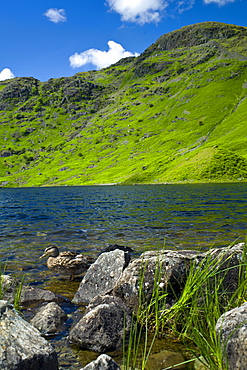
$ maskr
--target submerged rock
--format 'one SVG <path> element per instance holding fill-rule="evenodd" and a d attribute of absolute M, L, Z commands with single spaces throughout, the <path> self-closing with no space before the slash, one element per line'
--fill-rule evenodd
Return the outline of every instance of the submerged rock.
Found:
<path fill-rule="evenodd" d="M 1 275 L 1 283 L 3 295 L 3 299 L 13 304 L 15 294 L 17 293 L 18 289 L 21 289 L 20 300 L 21 305 L 27 305 L 34 302 L 55 302 L 59 303 L 60 302 L 69 301 L 68 299 L 60 295 L 58 295 L 49 290 L 25 285 L 22 286 L 21 282 L 17 279 L 9 275 Z"/>
<path fill-rule="evenodd" d="M 224 358 L 227 358 L 226 362 L 229 370 L 246 370 L 247 364 L 247 303 L 245 303 L 241 306 L 227 312 L 221 316 L 217 322 L 216 329 L 217 333 L 220 337 L 223 354 Z"/>
<path fill-rule="evenodd" d="M 30 324 L 37 328 L 42 334 L 48 334 L 46 335 L 53 334 L 58 333 L 58 332 L 63 330 L 63 323 L 67 320 L 67 316 L 64 310 L 54 302 L 50 302 L 44 306 L 39 309 L 35 316 L 31 319 Z"/>
<path fill-rule="evenodd" d="M 25 305 L 27 305 L 31 303 L 32 302 L 54 302 L 59 303 L 69 301 L 67 298 L 60 295 L 56 294 L 49 290 L 35 287 L 28 286 L 24 286 L 21 295 L 21 303 Z"/>
<path fill-rule="evenodd" d="M 105 294 L 109 292 L 113 287 L 121 276 L 123 271 L 128 264 L 130 260 L 130 255 L 129 251 L 125 251 L 118 249 L 108 252 L 102 253 L 94 263 L 90 267 L 87 271 L 72 301 L 73 303 L 77 303 L 82 302 L 88 303 L 96 296 Z"/>
<path fill-rule="evenodd" d="M 105 354 L 101 354 L 96 360 L 91 362 L 83 368 L 79 370 L 120 370 L 120 368 L 114 360 L 109 356 Z"/>
<path fill-rule="evenodd" d="M 194 370 L 210 370 L 209 366 L 207 366 L 204 362 L 206 361 L 201 357 L 197 358 L 194 362 Z"/>
<path fill-rule="evenodd" d="M 39 370 L 58 370 L 58 362 L 56 353 L 51 345 L 41 336 L 40 332 L 19 316 L 19 315 L 15 310 L 12 305 L 5 301 L 0 301 L 0 370 L 28 370 L 32 369 Z"/>
<path fill-rule="evenodd" d="M 178 370 L 184 370 L 187 368 L 185 363 L 184 365 L 183 363 L 186 359 L 180 353 L 172 351 L 166 350 L 164 350 L 160 352 L 150 356 L 147 362 L 147 369 L 151 369 L 160 370 L 168 368 L 173 368 L 173 367 Z"/>
<path fill-rule="evenodd" d="M 84 315 L 71 331 L 69 335 L 69 341 L 77 344 L 85 348 L 98 352 L 107 352 L 115 350 L 122 347 L 124 332 L 127 336 L 130 328 L 131 316 L 128 310 L 120 298 L 107 295 L 105 296 L 100 296 L 95 298 L 88 307 Z"/>

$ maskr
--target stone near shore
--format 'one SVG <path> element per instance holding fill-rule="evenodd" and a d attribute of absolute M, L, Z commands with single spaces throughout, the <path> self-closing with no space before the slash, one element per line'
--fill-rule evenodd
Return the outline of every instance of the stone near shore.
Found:
<path fill-rule="evenodd" d="M 23 289 L 21 296 L 21 304 L 25 305 L 30 303 L 31 302 L 54 302 L 59 303 L 67 301 L 69 301 L 67 298 L 60 295 L 56 294 L 51 291 L 47 289 L 43 289 L 35 287 L 28 286 L 24 286 Z"/>
<path fill-rule="evenodd" d="M 37 302 L 55 302 L 60 303 L 65 301 L 69 301 L 68 299 L 60 295 L 58 295 L 49 290 L 36 287 L 29 286 L 23 285 L 20 297 L 20 304 L 24 305 L 28 305 L 31 301 L 32 303 Z M 20 284 L 20 282 L 15 278 L 9 275 L 1 275 L 1 282 L 3 295 L 3 299 L 13 304 L 15 294 Z"/>
<path fill-rule="evenodd" d="M 105 294 L 109 292 L 113 287 L 121 276 L 123 271 L 128 264 L 130 260 L 130 252 L 118 249 L 111 251 L 102 253 L 97 259 L 90 267 L 87 271 L 72 301 L 74 303 L 79 303 L 81 302 L 88 303 L 96 296 Z"/>
<path fill-rule="evenodd" d="M 234 292 L 238 285 L 239 270 L 238 268 L 243 252 L 243 242 L 231 247 L 219 249 L 212 249 L 207 252 L 200 252 L 189 250 L 174 251 L 166 250 L 145 252 L 138 258 L 129 263 L 128 267 L 123 270 L 124 260 L 122 254 L 122 263 L 118 278 L 110 291 L 110 295 L 104 295 L 109 286 L 103 284 L 102 295 L 94 298 L 91 302 L 85 314 L 75 327 L 71 331 L 69 337 L 70 341 L 86 348 L 99 352 L 111 351 L 121 347 L 123 339 L 124 327 L 124 319 L 128 324 L 131 320 L 132 311 L 138 307 L 139 301 L 139 289 L 142 285 L 142 295 L 144 300 L 148 302 L 152 295 L 155 284 L 158 284 L 160 291 L 168 294 L 167 301 L 168 306 L 174 304 L 184 288 L 191 264 L 195 264 L 198 268 L 202 268 L 204 263 L 209 259 L 215 264 L 215 268 L 222 277 L 224 282 L 223 287 L 224 294 Z M 116 261 L 116 255 L 120 255 L 125 252 L 116 250 L 112 252 L 102 254 L 95 266 L 92 265 L 89 270 L 93 268 L 92 280 L 84 281 L 81 287 L 85 287 L 85 293 L 81 288 L 80 295 L 83 302 L 87 299 L 81 296 L 86 294 L 88 300 L 96 294 L 100 285 L 97 281 L 108 281 L 111 268 L 110 261 Z M 94 284 L 97 286 L 93 292 Z M 128 327 L 126 331 L 128 334 Z"/>
<path fill-rule="evenodd" d="M 69 335 L 69 341 L 77 344 L 84 348 L 86 348 L 98 352 L 110 352 L 122 347 L 124 331 L 127 337 L 129 332 L 131 320 L 131 315 L 121 299 L 107 295 L 105 296 L 100 296 L 95 298 L 88 307 L 84 315 L 71 331 Z"/>
<path fill-rule="evenodd" d="M 244 243 L 240 243 L 230 247 L 219 249 L 212 249 L 207 252 L 200 252 L 188 250 L 175 251 L 167 250 L 145 252 L 138 258 L 129 263 L 130 256 L 128 251 L 116 250 L 102 253 L 97 260 L 90 268 L 84 278 L 74 300 L 78 302 L 91 302 L 81 320 L 74 326 L 69 335 L 69 341 L 77 344 L 84 348 L 99 352 L 110 352 L 122 347 L 124 334 L 127 342 L 133 309 L 139 306 L 139 288 L 142 287 L 143 300 L 148 301 L 152 296 L 153 288 L 157 283 L 161 292 L 168 293 L 167 300 L 167 306 L 171 306 L 183 291 L 191 264 L 201 269 L 209 257 L 216 263 L 214 267 L 224 283 L 222 289 L 223 294 L 230 294 L 237 289 L 239 281 L 239 264 L 242 260 Z M 230 365 L 229 370 L 244 370 L 247 359 L 244 354 L 246 350 L 245 345 L 247 328 L 241 317 L 247 322 L 247 312 L 240 311 L 232 325 L 226 324 L 226 330 L 223 324 L 221 330 L 223 343 L 227 342 L 226 350 Z M 51 292 L 37 288 L 25 287 L 22 293 L 23 302 L 36 301 L 52 301 L 58 298 Z M 45 311 L 41 311 L 38 323 L 40 330 L 47 334 L 51 332 L 48 324 L 53 324 L 48 313 L 46 318 L 42 316 Z M 4 285 L 5 293 L 12 299 L 14 290 L 17 285 L 14 279 L 7 277 Z M 47 369 L 53 370 L 53 367 L 38 367 L 34 364 L 35 370 Z M 0 368 L 6 370 L 19 370 L 18 367 L 3 368 L 0 361 Z M 20 369 L 28 370 L 24 366 L 22 362 Z M 231 335 L 235 342 L 231 343 L 230 339 Z M 241 337 L 233 336 L 233 332 Z M 247 310 L 243 305 L 241 309 Z M 38 363 L 44 364 L 43 360 Z M 228 313 L 223 317 L 227 318 Z M 228 335 L 228 325 L 230 334 Z M 56 333 L 58 329 L 54 329 Z"/>
<path fill-rule="evenodd" d="M 223 355 L 226 359 L 226 361 L 229 370 L 246 370 L 247 366 L 247 303 L 245 303 L 241 306 L 227 312 L 221 316 L 217 322 L 216 329 L 217 333 L 220 337 Z"/>
<path fill-rule="evenodd" d="M 51 302 L 41 307 L 40 308 L 34 317 L 31 319 L 30 324 L 37 328 L 41 333 L 46 335 L 53 334 L 57 333 L 63 330 L 63 325 L 67 318 L 67 316 L 65 312 L 59 305 L 54 302 Z"/>
<path fill-rule="evenodd" d="M 146 301 L 151 298 L 154 286 L 158 284 L 160 291 L 168 292 L 167 303 L 170 305 L 174 304 L 176 297 L 179 297 L 185 285 L 189 269 L 192 263 L 196 264 L 197 266 L 209 257 L 218 265 L 218 270 L 224 274 L 224 293 L 228 292 L 230 293 L 235 291 L 238 285 L 238 281 L 239 273 L 238 266 L 242 256 L 244 243 L 240 243 L 229 248 L 213 249 L 205 253 L 189 250 L 173 251 L 169 250 L 157 251 L 149 251 L 144 253 L 138 258 L 130 262 L 128 266 L 124 271 L 112 290 L 112 294 L 119 297 L 125 302 L 127 306 L 133 309 L 137 308 L 139 301 L 139 289 L 142 285 L 142 291 Z"/>
<path fill-rule="evenodd" d="M 105 354 L 101 354 L 96 360 L 91 362 L 80 370 L 120 370 L 120 368 L 114 360 L 109 356 Z"/>
<path fill-rule="evenodd" d="M 135 309 L 139 303 L 139 290 L 142 284 L 142 290 L 147 301 L 151 298 L 154 286 L 154 284 L 159 284 L 160 289 L 168 290 L 171 285 L 173 290 L 179 294 L 181 292 L 186 280 L 186 275 L 192 261 L 196 258 L 199 260 L 203 258 L 204 254 L 193 251 L 174 251 L 166 250 L 164 251 L 149 251 L 144 253 L 138 258 L 132 261 L 125 270 L 113 289 L 113 295 L 120 297 L 130 308 Z"/>
<path fill-rule="evenodd" d="M 12 305 L 5 301 L 0 301 L 0 370 L 28 370 L 32 369 L 39 370 L 58 370 L 58 363 L 57 356 L 52 346 L 41 336 L 40 332 L 19 316 L 19 315 L 15 310 Z"/>

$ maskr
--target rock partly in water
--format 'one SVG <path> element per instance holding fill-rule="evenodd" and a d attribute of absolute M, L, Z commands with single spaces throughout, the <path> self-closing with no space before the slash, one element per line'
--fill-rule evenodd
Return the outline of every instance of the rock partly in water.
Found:
<path fill-rule="evenodd" d="M 56 294 L 49 290 L 30 286 L 24 286 L 22 291 L 21 298 L 21 304 L 26 305 L 35 302 L 55 302 L 57 303 L 66 302 L 70 301 L 67 298 L 60 295 Z"/>
<path fill-rule="evenodd" d="M 0 275 L 0 282 L 2 298 L 5 300 L 11 302 L 9 303 L 13 303 L 14 301 L 14 295 L 16 294 L 19 287 L 21 288 L 20 286 L 20 282 L 15 278 L 9 275 Z"/>
<path fill-rule="evenodd" d="M 69 301 L 68 299 L 60 295 L 58 295 L 49 290 L 25 285 L 22 286 L 22 283 L 15 278 L 9 275 L 1 275 L 1 283 L 3 295 L 3 299 L 13 304 L 15 294 L 16 294 L 17 290 L 21 288 L 20 303 L 23 305 L 27 305 L 31 303 L 38 302 L 55 302 L 59 303 Z"/>
<path fill-rule="evenodd" d="M 58 362 L 56 353 L 51 345 L 41 336 L 40 332 L 19 316 L 19 315 L 7 301 L 0 301 L 0 366 L 1 370 L 28 370 L 32 369 L 39 370 L 58 370 Z"/>
<path fill-rule="evenodd" d="M 245 243 L 239 243 L 237 244 L 223 248 L 216 248 L 212 249 L 205 253 L 205 258 L 209 255 L 216 261 L 217 271 L 219 276 L 222 280 L 222 293 L 225 294 L 230 294 L 230 295 L 236 291 L 239 285 L 239 266 L 243 261 L 243 256 Z"/>
<path fill-rule="evenodd" d="M 157 284 L 161 292 L 168 293 L 167 300 L 167 304 L 172 305 L 180 295 L 184 288 L 190 267 L 192 263 L 202 267 L 204 262 L 207 263 L 208 259 L 215 260 L 215 265 L 219 272 L 222 271 L 224 283 L 223 284 L 224 293 L 231 293 L 235 291 L 238 285 L 239 270 L 238 267 L 242 256 L 244 243 L 240 243 L 230 248 L 214 249 L 204 253 L 190 250 L 173 251 L 169 250 L 157 251 L 149 251 L 144 253 L 138 258 L 132 261 L 124 271 L 122 275 L 117 282 L 112 291 L 113 295 L 120 297 L 127 305 L 133 309 L 137 307 L 139 303 L 139 290 L 142 285 L 142 292 L 146 301 L 151 298 L 155 284 Z"/>
<path fill-rule="evenodd" d="M 176 299 L 181 293 L 185 285 L 187 276 L 192 264 L 199 268 L 203 268 L 204 263 L 207 264 L 209 259 L 213 262 L 214 267 L 224 281 L 223 287 L 224 293 L 229 292 L 233 292 L 238 283 L 239 270 L 238 268 L 243 252 L 243 244 L 239 244 L 235 246 L 221 249 L 213 249 L 205 253 L 190 250 L 174 251 L 152 251 L 143 253 L 140 257 L 133 261 L 125 268 L 123 272 L 118 270 L 120 275 L 111 291 L 111 295 L 104 295 L 109 286 L 103 284 L 102 295 L 94 298 L 88 308 L 85 314 L 75 327 L 70 332 L 69 339 L 71 342 L 76 343 L 85 348 L 100 352 L 110 351 L 121 347 L 122 343 L 125 322 L 127 323 L 131 321 L 131 314 L 132 310 L 137 308 L 140 302 L 139 291 L 140 285 L 144 301 L 148 301 L 152 296 L 154 287 L 156 283 L 162 293 L 167 294 L 167 305 L 170 306 L 175 303 Z M 80 292 L 86 296 L 81 301 L 89 300 L 96 294 L 100 285 L 100 281 L 104 281 L 105 275 L 104 266 L 109 267 L 111 261 L 116 261 L 116 253 L 120 254 L 125 252 L 116 250 L 108 253 L 102 254 L 104 263 L 97 264 L 91 276 L 91 281 L 88 281 L 88 290 Z M 106 268 L 106 281 L 111 270 L 111 265 L 110 268 Z M 96 284 L 96 289 L 92 286 Z M 112 254 L 110 259 L 107 258 Z M 128 334 L 128 327 L 126 331 Z"/>
<path fill-rule="evenodd" d="M 1 289 L 3 293 L 9 290 L 17 285 L 18 285 L 18 280 L 9 275 L 2 275 L 0 276 L 1 280 Z"/>
<path fill-rule="evenodd" d="M 124 332 L 127 337 L 130 329 L 131 316 L 128 310 L 120 298 L 107 295 L 95 298 L 88 307 L 84 315 L 71 331 L 69 335 L 69 341 L 77 344 L 85 348 L 98 352 L 107 352 L 115 350 L 122 347 Z"/>
<path fill-rule="evenodd" d="M 120 368 L 114 360 L 109 356 L 105 354 L 101 354 L 96 360 L 91 362 L 80 370 L 120 370 Z"/>
<path fill-rule="evenodd" d="M 60 332 L 64 329 L 63 325 L 67 318 L 67 316 L 65 312 L 59 305 L 54 302 L 51 302 L 41 307 L 33 318 L 31 319 L 30 324 L 37 328 L 42 334 L 47 334 L 45 335 L 54 334 Z"/>
<path fill-rule="evenodd" d="M 134 309 L 139 305 L 139 289 L 142 284 L 142 291 L 147 301 L 151 297 L 155 283 L 158 284 L 161 290 L 168 291 L 170 285 L 179 296 L 185 283 L 187 273 L 192 260 L 203 257 L 203 253 L 198 253 L 194 251 L 149 251 L 144 253 L 138 258 L 132 261 L 125 270 L 113 289 L 113 294 L 119 297 L 130 307 Z M 159 270 L 161 274 L 157 274 Z"/>
<path fill-rule="evenodd" d="M 108 252 L 102 253 L 98 258 L 90 267 L 86 273 L 72 301 L 73 303 L 77 303 L 82 302 L 88 303 L 96 296 L 105 294 L 109 292 L 113 287 L 121 276 L 123 271 L 128 264 L 130 260 L 130 255 L 129 251 L 125 251 L 118 249 Z"/>
<path fill-rule="evenodd" d="M 216 329 L 218 335 L 219 335 L 221 343 L 224 358 L 226 358 L 226 364 L 229 370 L 246 370 L 247 366 L 247 303 L 245 303 L 241 306 L 227 312 L 221 316 L 217 322 Z"/>

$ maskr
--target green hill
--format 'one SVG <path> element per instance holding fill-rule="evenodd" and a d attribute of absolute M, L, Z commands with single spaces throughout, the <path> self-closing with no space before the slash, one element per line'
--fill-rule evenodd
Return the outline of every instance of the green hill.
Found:
<path fill-rule="evenodd" d="M 247 174 L 247 28 L 215 22 L 207 22 L 184 27 L 162 36 L 137 58 L 126 58 L 103 70 L 79 73 L 72 77 L 55 79 L 41 82 L 33 78 L 17 78 L 0 82 L 0 186 L 30 186 L 83 185 L 117 183 L 123 184 L 176 182 L 183 181 L 246 181 Z"/>

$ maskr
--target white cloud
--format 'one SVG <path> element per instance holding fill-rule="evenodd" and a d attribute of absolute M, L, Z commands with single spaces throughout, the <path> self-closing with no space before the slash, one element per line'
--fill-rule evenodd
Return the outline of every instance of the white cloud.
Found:
<path fill-rule="evenodd" d="M 50 8 L 44 14 L 51 22 L 56 23 L 63 22 L 67 21 L 67 18 L 66 13 L 64 9 Z"/>
<path fill-rule="evenodd" d="M 76 53 L 71 55 L 69 59 L 71 67 L 77 68 L 90 63 L 96 66 L 97 69 L 105 68 L 117 62 L 121 59 L 127 57 L 131 57 L 140 55 L 138 53 L 134 53 L 127 51 L 119 44 L 113 41 L 108 41 L 109 51 L 103 51 L 96 49 L 90 49 L 85 51 L 81 53 Z"/>
<path fill-rule="evenodd" d="M 205 4 L 208 4 L 215 3 L 221 6 L 225 5 L 232 2 L 234 2 L 237 0 L 203 0 Z"/>
<path fill-rule="evenodd" d="M 4 68 L 0 73 L 0 81 L 1 81 L 13 78 L 15 77 L 11 70 L 8 68 Z"/>
<path fill-rule="evenodd" d="M 190 10 L 193 6 L 196 0 L 106 0 L 110 8 L 110 10 L 120 14 L 122 21 L 129 22 L 134 22 L 142 25 L 146 23 L 157 23 L 161 20 L 164 15 L 164 10 L 168 11 L 168 8 L 170 8 L 171 13 L 176 12 L 181 13 L 185 11 Z M 209 4 L 214 3 L 223 6 L 236 1 L 237 0 L 202 0 L 205 4 Z"/>
<path fill-rule="evenodd" d="M 141 24 L 150 23 L 155 22 L 156 23 L 160 21 L 162 17 L 161 11 L 168 6 L 167 0 L 107 0 L 111 10 L 116 12 L 120 14 L 122 21 L 135 22 Z"/>
<path fill-rule="evenodd" d="M 179 0 L 176 8 L 175 9 L 179 12 L 177 13 L 181 14 L 185 11 L 188 11 L 189 10 L 194 6 L 195 0 L 180 0 L 180 2 Z"/>

